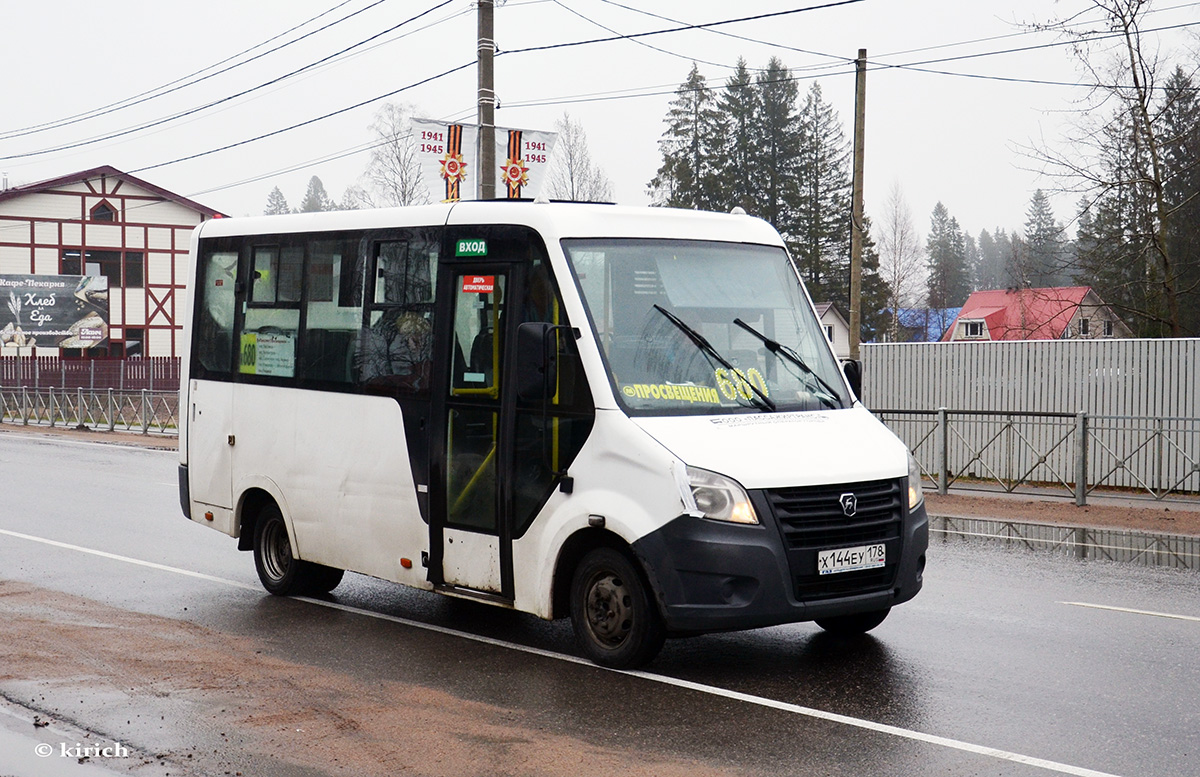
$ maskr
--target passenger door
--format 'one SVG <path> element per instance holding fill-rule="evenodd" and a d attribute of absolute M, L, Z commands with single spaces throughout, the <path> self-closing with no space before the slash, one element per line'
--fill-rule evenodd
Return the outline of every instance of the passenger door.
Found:
<path fill-rule="evenodd" d="M 444 274 L 450 285 L 448 357 L 451 372 L 444 396 L 444 407 L 435 430 L 442 453 L 440 487 L 433 522 L 431 547 L 440 552 L 441 583 L 511 598 L 511 537 L 506 505 L 501 486 L 507 471 L 511 415 L 505 371 L 508 330 L 505 304 L 514 268 L 506 264 L 473 264 L 456 266 Z"/>

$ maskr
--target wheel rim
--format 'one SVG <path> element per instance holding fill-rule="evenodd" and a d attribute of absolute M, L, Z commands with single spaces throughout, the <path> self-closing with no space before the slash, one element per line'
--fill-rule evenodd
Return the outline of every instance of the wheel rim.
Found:
<path fill-rule="evenodd" d="M 285 528 L 280 521 L 272 521 L 264 528 L 262 554 L 262 559 L 265 571 L 270 578 L 276 581 L 282 580 L 286 576 L 292 561 L 292 555 L 290 551 L 290 542 Z"/>
<path fill-rule="evenodd" d="M 604 572 L 594 576 L 589 583 L 585 601 L 585 607 L 588 627 L 597 641 L 607 647 L 616 647 L 621 645 L 628 637 L 632 628 L 634 613 L 631 594 L 622 579 L 614 573 Z"/>

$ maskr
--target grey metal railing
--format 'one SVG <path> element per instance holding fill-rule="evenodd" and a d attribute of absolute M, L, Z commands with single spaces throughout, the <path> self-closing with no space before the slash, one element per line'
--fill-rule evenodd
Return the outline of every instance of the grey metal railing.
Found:
<path fill-rule="evenodd" d="M 67 389 L 22 387 L 18 388 L 0 388 L 0 423 L 116 431 L 131 431 L 149 434 L 178 435 L 178 395 L 177 391 Z"/>
<path fill-rule="evenodd" d="M 1065 491 L 1079 505 L 1086 504 L 1088 495 L 1099 488 L 1112 488 L 1146 494 L 1158 501 L 1176 495 L 1200 493 L 1200 418 L 1102 416 L 1077 413 L 957 411 L 941 408 L 934 410 L 876 410 L 875 414 L 907 443 L 924 473 L 944 494 L 952 484 L 1001 489 L 1009 493 L 1025 487 Z"/>

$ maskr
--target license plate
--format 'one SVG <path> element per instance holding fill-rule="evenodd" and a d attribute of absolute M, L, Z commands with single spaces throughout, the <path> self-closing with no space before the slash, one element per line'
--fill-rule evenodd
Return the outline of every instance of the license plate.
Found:
<path fill-rule="evenodd" d="M 879 568 L 886 565 L 886 550 L 883 544 L 870 545 L 824 551 L 820 551 L 817 558 L 819 575 L 824 575 Z"/>

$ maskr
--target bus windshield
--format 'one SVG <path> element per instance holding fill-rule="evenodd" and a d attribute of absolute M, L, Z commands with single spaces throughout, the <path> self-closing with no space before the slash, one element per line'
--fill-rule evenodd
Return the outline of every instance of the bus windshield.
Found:
<path fill-rule="evenodd" d="M 809 411 L 849 407 L 851 402 L 828 344 L 784 250 L 778 247 L 703 241 L 628 239 L 567 239 L 562 244 L 580 286 L 618 398 L 633 414 L 654 414 Z"/>

